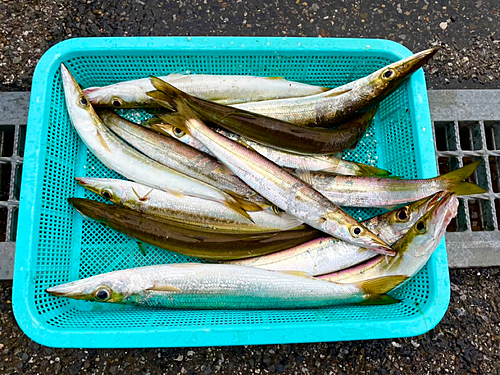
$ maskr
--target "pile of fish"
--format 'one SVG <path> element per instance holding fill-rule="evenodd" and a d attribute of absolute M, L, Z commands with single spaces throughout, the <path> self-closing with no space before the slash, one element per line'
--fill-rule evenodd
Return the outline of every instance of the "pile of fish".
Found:
<path fill-rule="evenodd" d="M 278 78 L 171 74 L 82 90 L 65 66 L 60 67 L 67 107 L 73 126 L 90 151 L 105 165 L 129 180 L 77 177 L 77 183 L 115 204 L 69 197 L 69 203 L 80 213 L 140 241 L 181 254 L 204 259 L 206 263 L 164 264 L 112 272 L 52 287 L 46 290 L 53 295 L 91 301 L 192 309 L 264 309 L 307 308 L 346 304 L 393 303 L 394 299 L 386 294 L 412 277 L 424 266 L 442 238 L 449 223 L 457 214 L 458 195 L 483 193 L 485 189 L 465 181 L 478 168 L 478 162 L 441 176 L 423 180 L 407 180 L 392 176 L 388 170 L 341 159 L 342 152 L 357 145 L 375 116 L 379 104 L 434 55 L 438 49 L 430 49 L 389 65 L 366 77 L 333 89 L 293 82 Z M 112 108 L 147 108 L 157 115 L 142 124 L 133 123 L 118 115 Z M 360 223 L 340 207 L 380 207 L 392 210 Z"/>

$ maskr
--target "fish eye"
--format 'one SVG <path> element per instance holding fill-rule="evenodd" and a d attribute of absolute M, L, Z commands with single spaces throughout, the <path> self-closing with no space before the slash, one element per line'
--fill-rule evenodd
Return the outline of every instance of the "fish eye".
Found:
<path fill-rule="evenodd" d="M 79 104 L 84 107 L 86 107 L 88 104 L 88 100 L 83 96 L 81 96 L 79 100 Z"/>
<path fill-rule="evenodd" d="M 272 205 L 271 208 L 274 213 L 278 215 L 281 215 L 284 211 L 280 209 L 280 208 L 275 205 Z"/>
<path fill-rule="evenodd" d="M 104 189 L 101 193 L 101 194 L 104 198 L 111 199 L 113 196 L 113 191 L 110 189 Z"/>
<path fill-rule="evenodd" d="M 111 292 L 110 292 L 109 288 L 105 287 L 101 287 L 95 291 L 95 300 L 100 302 L 104 302 L 108 300 L 111 296 Z"/>
<path fill-rule="evenodd" d="M 394 77 L 395 75 L 395 71 L 392 69 L 389 69 L 385 70 L 382 74 L 383 78 L 386 79 L 390 79 Z"/>
<path fill-rule="evenodd" d="M 121 107 L 123 103 L 122 102 L 122 101 L 116 98 L 115 97 L 112 101 L 112 106 L 117 107 Z"/>
<path fill-rule="evenodd" d="M 356 238 L 362 235 L 364 231 L 362 230 L 364 229 L 359 226 L 354 226 L 350 228 L 351 235 Z"/>
<path fill-rule="evenodd" d="M 424 222 L 422 221 L 420 221 L 416 224 L 416 228 L 417 232 L 421 233 L 422 234 L 426 232 L 426 227 Z"/>
<path fill-rule="evenodd" d="M 173 130 L 173 131 L 176 136 L 180 138 L 181 137 L 186 133 L 179 128 L 175 127 Z"/>
<path fill-rule="evenodd" d="M 403 222 L 405 222 L 409 220 L 409 216 L 406 208 L 405 208 L 398 210 L 396 217 L 397 215 L 397 219 Z"/>

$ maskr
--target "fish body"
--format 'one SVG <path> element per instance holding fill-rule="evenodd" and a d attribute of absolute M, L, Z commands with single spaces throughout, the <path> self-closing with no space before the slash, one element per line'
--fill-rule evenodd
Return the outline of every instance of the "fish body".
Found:
<path fill-rule="evenodd" d="M 385 277 L 393 275 L 404 275 L 410 277 L 414 276 L 427 262 L 441 240 L 451 219 L 456 216 L 458 207 L 458 199 L 454 193 L 447 193 L 436 205 L 419 220 L 418 220 L 408 232 L 393 245 L 393 249 L 397 252 L 396 256 L 388 258 L 378 256 L 364 263 L 352 268 L 329 274 L 320 276 L 320 278 L 331 281 L 346 283 L 358 282 L 364 280 L 380 277 Z"/>
<path fill-rule="evenodd" d="M 159 78 L 196 97 L 226 105 L 251 101 L 256 101 L 312 95 L 330 90 L 327 88 L 289 81 L 281 78 L 231 75 L 213 75 L 199 74 L 193 75 L 172 74 Z M 162 106 L 145 94 L 149 91 L 155 90 L 148 77 L 101 87 L 93 87 L 85 89 L 84 93 L 90 102 L 95 106 L 122 108 L 157 108 Z"/>
<path fill-rule="evenodd" d="M 212 260 L 219 260 L 242 259 L 247 257 L 263 255 L 289 248 L 318 237 L 322 234 L 311 228 L 306 228 L 288 231 L 257 233 L 222 233 L 215 231 L 201 231 L 189 225 L 175 225 L 154 216 L 141 213 L 126 208 L 86 199 L 70 198 L 69 201 L 79 213 L 85 216 L 103 223 L 110 228 L 123 233 L 142 242 L 148 243 L 170 251 L 189 256 Z"/>
<path fill-rule="evenodd" d="M 365 113 L 357 114 L 348 122 L 335 129 L 318 128 L 314 129 L 300 126 L 287 122 L 207 101 L 192 96 L 155 77 L 150 78 L 157 91 L 147 93 L 165 107 L 177 109 L 176 101 L 180 100 L 188 104 L 191 109 L 203 120 L 212 122 L 244 137 L 272 147 L 301 154 L 329 154 L 343 151 L 357 143 L 365 132 L 375 115 L 377 108 L 372 108 Z"/>
<path fill-rule="evenodd" d="M 248 267 L 231 265 L 182 263 L 176 264 L 158 265 L 112 272 L 56 286 L 46 290 L 53 295 L 100 302 L 128 304 L 175 309 L 283 309 L 309 308 L 361 303 L 373 296 L 374 292 L 386 292 L 392 285 L 392 280 L 375 283 L 349 284 L 339 284 L 306 277 Z"/>
<path fill-rule="evenodd" d="M 181 196 L 129 181 L 83 177 L 77 179 L 79 184 L 120 206 L 128 208 L 144 214 L 155 216 L 173 224 L 192 227 L 199 231 L 215 231 L 219 233 L 256 232 L 272 232 L 292 229 L 301 225 L 301 221 L 283 212 L 275 213 L 267 209 L 249 213 L 251 221 L 224 205 L 214 201 L 210 201 L 188 196 Z"/>
<path fill-rule="evenodd" d="M 287 270 L 305 272 L 315 276 L 330 273 L 350 267 L 378 256 L 376 252 L 329 237 L 322 237 L 283 251 L 257 257 L 227 262 L 226 263 L 250 266 L 272 270 L 283 271 Z M 365 226 L 387 243 L 392 244 L 402 237 L 407 231 L 447 193 L 441 192 L 433 196 L 383 214 L 363 222 Z"/>
<path fill-rule="evenodd" d="M 434 56 L 439 48 L 432 48 L 413 55 L 384 67 L 369 75 L 326 92 L 305 97 L 273 100 L 232 105 L 235 108 L 282 120 L 288 122 L 304 126 L 311 126 L 326 127 L 343 123 L 352 119 L 356 112 L 365 110 L 379 103 L 398 88 L 409 76 L 421 67 Z"/>
<path fill-rule="evenodd" d="M 341 206 L 364 207 L 392 207 L 426 197 L 441 191 L 447 191 L 454 192 L 460 195 L 480 194 L 486 192 L 486 190 L 472 183 L 464 182 L 478 167 L 481 161 L 477 161 L 444 175 L 428 179 L 417 179 L 411 180 L 386 178 L 341 176 L 324 173 L 311 172 L 310 179 L 311 186 L 333 202 Z"/>
<path fill-rule="evenodd" d="M 148 130 L 125 119 L 110 110 L 99 111 L 99 116 L 110 129 L 128 143 L 150 158 L 185 175 L 189 176 L 230 194 L 235 195 L 258 204 L 269 205 L 267 201 L 251 189 L 228 169 L 214 158 L 171 137 L 166 137 Z"/>
<path fill-rule="evenodd" d="M 392 251 L 388 245 L 346 213 L 339 207 L 324 197 L 302 181 L 253 151 L 216 133 L 199 120 L 186 104 L 177 102 L 181 115 L 185 116 L 185 120 L 179 122 L 178 126 L 200 141 L 223 163 L 257 192 L 284 211 L 304 221 L 308 225 L 345 241 L 372 249 L 385 254 L 391 254 Z"/>
<path fill-rule="evenodd" d="M 236 134 L 221 128 L 215 128 L 214 130 L 228 138 L 245 146 L 252 149 L 281 167 L 292 169 L 296 169 L 329 173 L 344 175 L 365 176 L 389 176 L 391 173 L 385 170 L 375 167 L 342 159 L 340 156 L 330 155 L 315 155 L 297 154 L 276 149 L 244 138 Z M 176 127 L 167 123 L 157 122 L 158 118 L 154 123 L 150 122 L 146 125 L 151 129 L 178 139 L 180 141 L 192 147 L 209 154 L 212 154 L 204 145 L 195 138 Z M 162 116 L 167 120 L 162 122 L 168 122 L 168 116 Z"/>
<path fill-rule="evenodd" d="M 247 218 L 249 216 L 242 207 L 243 203 L 226 193 L 214 187 L 185 175 L 161 164 L 145 156 L 123 142 L 110 130 L 103 123 L 96 113 L 78 85 L 65 66 L 61 63 L 61 72 L 67 107 L 72 124 L 82 140 L 93 153 L 104 165 L 131 180 L 142 183 L 155 188 L 171 192 L 175 194 L 195 196 L 220 202 L 227 205 Z"/>

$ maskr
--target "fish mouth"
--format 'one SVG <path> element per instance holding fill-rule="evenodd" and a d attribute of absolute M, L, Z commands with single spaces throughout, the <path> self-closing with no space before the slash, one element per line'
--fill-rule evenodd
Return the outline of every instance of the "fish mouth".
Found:
<path fill-rule="evenodd" d="M 440 47 L 433 47 L 433 48 L 422 51 L 404 59 L 388 66 L 390 68 L 397 70 L 398 76 L 397 80 L 401 80 L 405 78 L 409 75 L 416 71 L 424 65 L 436 54 Z"/>
<path fill-rule="evenodd" d="M 441 227 L 445 227 L 442 229 L 445 230 L 447 225 L 443 225 L 450 222 L 452 218 L 456 216 L 458 208 L 458 199 L 456 194 L 451 192 L 446 192 L 438 203 L 429 212 L 432 217 L 432 225 L 436 225 L 441 228 Z"/>
<path fill-rule="evenodd" d="M 48 288 L 45 291 L 53 296 L 70 298 L 83 300 L 87 298 L 83 290 L 82 286 L 75 285 L 74 281 L 69 283 L 63 284 Z"/>
<path fill-rule="evenodd" d="M 81 90 L 78 85 L 76 81 L 67 68 L 62 62 L 60 67 L 62 80 L 65 91 L 65 93 L 66 97 L 69 93 L 71 95 L 73 100 L 74 99 L 76 98 L 81 94 Z"/>
<path fill-rule="evenodd" d="M 371 241 L 371 245 L 372 245 L 369 249 L 377 252 L 383 255 L 395 256 L 396 252 L 388 245 L 384 242 L 382 240 L 378 239 L 379 240 L 375 240 Z"/>
<path fill-rule="evenodd" d="M 82 177 L 75 177 L 75 179 L 79 185 L 86 186 L 88 185 L 88 182 L 86 182 L 86 179 Z"/>

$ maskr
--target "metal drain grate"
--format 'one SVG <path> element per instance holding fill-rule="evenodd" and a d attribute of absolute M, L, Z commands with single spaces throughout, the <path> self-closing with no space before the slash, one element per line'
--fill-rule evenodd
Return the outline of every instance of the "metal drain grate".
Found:
<path fill-rule="evenodd" d="M 29 93 L 0 93 L 0 258 L 0 279 L 12 279 L 13 262 L 16 236 L 19 200 L 26 131 L 27 116 L 29 99 Z"/>
<path fill-rule="evenodd" d="M 449 91 L 429 91 L 429 98 L 439 172 L 443 174 L 456 169 L 477 160 L 483 161 L 474 174 L 469 180 L 488 190 L 488 193 L 460 198 L 460 204 L 457 217 L 448 225 L 446 238 L 450 267 L 470 267 L 500 265 L 500 259 L 500 108 L 500 90 L 451 90 Z"/>
<path fill-rule="evenodd" d="M 478 195 L 460 199 L 459 214 L 447 229 L 446 240 L 450 267 L 471 267 L 500 266 L 500 90 L 433 90 L 428 92 L 439 170 L 441 174 L 456 169 L 475 160 L 482 159 L 484 162 L 470 180 L 489 190 L 486 194 Z M 0 93 L 0 279 L 12 279 L 19 194 L 29 101 L 29 93 Z"/>

